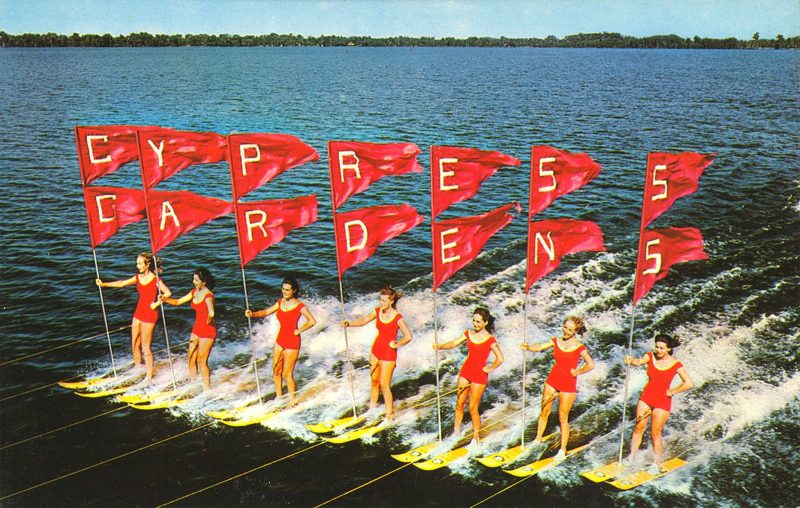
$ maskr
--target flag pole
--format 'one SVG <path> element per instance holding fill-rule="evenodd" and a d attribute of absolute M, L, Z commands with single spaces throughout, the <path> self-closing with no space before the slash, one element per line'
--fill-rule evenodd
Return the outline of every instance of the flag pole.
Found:
<path fill-rule="evenodd" d="M 440 377 L 439 358 L 438 349 L 434 349 L 435 357 L 435 363 L 436 367 L 435 371 L 436 383 L 437 409 L 438 429 L 439 441 L 442 442 L 442 429 L 441 406 Z M 434 339 L 434 344 L 438 346 L 438 336 L 436 294 L 436 289 L 433 290 L 433 317 Z"/>
<path fill-rule="evenodd" d="M 252 328 L 251 317 L 247 316 L 247 321 L 250 340 L 252 359 L 253 369 L 256 385 L 258 398 L 260 404 L 263 404 L 258 371 L 257 366 L 257 356 Z M 243 286 L 246 308 L 248 311 L 250 308 L 247 287 L 245 272 L 244 266 L 241 269 Z M 237 235 L 238 233 L 238 227 L 237 229 Z"/>
<path fill-rule="evenodd" d="M 338 224 L 336 210 L 336 203 L 334 191 L 331 155 L 331 142 L 329 141 L 327 146 L 328 148 L 328 158 L 329 178 L 331 197 L 332 217 L 334 229 L 334 240 L 337 265 L 337 271 L 340 299 L 340 308 L 342 320 L 346 320 L 346 313 L 343 289 L 343 274 L 339 252 Z M 356 406 L 354 383 L 354 375 L 349 347 L 349 341 L 347 327 L 343 328 L 346 350 L 346 355 L 348 375 L 350 381 L 352 404 L 353 417 L 358 418 Z"/>
<path fill-rule="evenodd" d="M 115 378 L 117 377 L 115 362 L 111 341 L 110 334 L 102 289 L 99 285 L 98 288 L 103 317 L 105 329 L 112 366 L 112 370 Z M 99 269 L 95 249 L 93 246 L 92 251 L 97 280 L 100 279 Z"/>
<path fill-rule="evenodd" d="M 634 277 L 633 294 L 631 308 L 631 322 L 628 345 L 628 355 L 631 356 L 635 319 L 636 291 L 639 274 L 639 270 L 638 261 L 642 246 L 644 223 L 644 211 L 647 185 L 647 181 L 645 181 L 645 187 L 643 191 L 642 206 L 640 222 L 639 237 L 637 245 L 637 252 Z M 624 441 L 624 428 L 626 421 L 626 414 L 629 391 L 629 383 L 631 366 L 626 364 L 626 371 L 623 394 L 623 404 L 622 421 L 620 429 L 620 442 L 619 447 L 618 462 L 621 464 L 622 460 Z M 649 167 L 650 154 L 648 153 L 646 164 L 646 168 Z M 645 174 L 645 180 L 647 179 L 647 168 Z"/>
<path fill-rule="evenodd" d="M 161 290 L 159 284 L 160 279 L 158 273 L 157 259 L 155 245 L 153 241 L 152 228 L 152 219 L 150 215 L 148 195 L 144 169 L 142 158 L 142 148 L 140 134 L 138 130 L 136 133 L 137 145 L 139 152 L 140 173 L 142 182 L 146 216 L 148 225 L 148 233 L 150 240 L 152 252 L 154 273 L 156 280 L 156 285 L 159 296 L 161 295 Z M 167 349 L 168 361 L 170 365 L 172 379 L 173 389 L 177 390 L 177 385 L 170 345 L 165 313 L 163 303 L 159 305 L 161 312 Z"/>
<path fill-rule="evenodd" d="M 525 439 L 525 420 L 526 398 L 526 369 L 527 357 L 526 352 L 524 349 L 522 352 L 523 357 L 522 374 L 522 398 L 521 421 L 521 447 L 524 451 Z M 527 289 L 524 294 L 523 311 L 523 342 L 527 343 L 527 318 L 528 296 Z"/>

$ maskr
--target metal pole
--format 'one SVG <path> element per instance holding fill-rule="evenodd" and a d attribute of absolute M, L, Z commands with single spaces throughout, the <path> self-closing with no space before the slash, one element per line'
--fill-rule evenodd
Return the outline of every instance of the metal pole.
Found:
<path fill-rule="evenodd" d="M 526 397 L 526 369 L 527 357 L 526 352 L 524 349 L 522 352 L 523 357 L 522 374 L 522 399 L 521 422 L 521 446 L 524 450 L 525 438 L 525 419 Z M 523 315 L 524 319 L 523 326 L 523 342 L 527 343 L 527 312 L 528 296 L 526 291 L 524 296 Z"/>
<path fill-rule="evenodd" d="M 108 324 L 106 311 L 105 309 L 102 289 L 99 285 L 98 287 L 105 328 L 112 365 L 112 370 L 115 378 L 117 377 L 117 373 L 115 363 Z M 93 256 L 95 269 L 96 273 L 96 278 L 100 279 L 98 263 L 97 264 L 96 252 L 94 248 L 92 248 L 92 252 Z"/>
<path fill-rule="evenodd" d="M 259 403 L 263 404 L 260 386 L 259 376 L 257 368 L 257 357 L 254 340 L 252 329 L 251 318 L 247 316 L 248 329 L 250 338 L 252 357 L 252 361 Z M 250 310 L 246 281 L 245 271 L 242 266 L 242 277 L 245 301 L 247 310 Z"/>
<path fill-rule="evenodd" d="M 171 349 L 170 344 L 163 302 L 159 305 L 161 312 L 167 349 L 168 359 L 170 366 L 172 378 L 173 389 L 176 390 L 177 386 L 176 378 L 174 369 L 174 365 L 171 354 Z M 161 293 L 159 283 L 160 280 L 158 274 L 157 258 L 155 254 L 153 254 L 153 266 L 155 271 L 156 283 L 159 297 Z M 152 359 L 153 363 L 154 359 Z"/>
<path fill-rule="evenodd" d="M 438 349 L 435 349 L 436 381 L 437 411 L 439 441 L 442 442 L 442 429 L 441 406 L 440 381 L 439 356 Z M 433 317 L 434 339 L 434 344 L 438 345 L 438 331 L 437 322 L 436 289 L 433 292 Z"/>
<path fill-rule="evenodd" d="M 624 385 L 623 406 L 622 421 L 620 429 L 620 436 L 619 455 L 618 462 L 622 463 L 622 459 L 624 440 L 624 430 L 626 419 L 626 413 L 628 397 L 628 389 L 630 373 L 630 365 L 626 365 L 626 372 Z M 634 327 L 635 317 L 635 306 L 631 304 L 631 323 L 628 346 L 628 355 L 630 356 L 632 352 L 632 347 Z"/>
<path fill-rule="evenodd" d="M 347 327 L 344 327 L 344 334 L 346 349 L 346 354 L 348 373 L 350 380 L 352 403 L 353 417 L 358 418 L 356 407 L 354 384 L 354 376 L 351 359 L 347 329 Z M 341 310 L 342 320 L 346 319 L 343 291 L 342 278 L 339 276 L 339 286 Z"/>

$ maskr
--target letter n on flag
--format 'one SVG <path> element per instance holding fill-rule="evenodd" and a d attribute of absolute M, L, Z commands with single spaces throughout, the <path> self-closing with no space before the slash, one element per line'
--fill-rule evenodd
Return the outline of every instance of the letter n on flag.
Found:
<path fill-rule="evenodd" d="M 95 248 L 111 237 L 121 228 L 129 224 L 137 222 L 145 218 L 145 204 L 142 190 L 136 189 L 113 187 L 104 187 L 97 186 L 83 188 L 88 220 L 91 245 Z"/>
<path fill-rule="evenodd" d="M 232 212 L 234 206 L 231 202 L 199 195 L 188 191 L 147 191 L 147 199 L 148 215 L 153 253 L 157 253 L 177 238 L 208 222 L 213 219 Z"/>
<path fill-rule="evenodd" d="M 559 266 L 562 256 L 583 251 L 606 251 L 601 228 L 595 222 L 566 219 L 552 219 L 542 221 L 530 222 L 528 229 L 528 245 L 526 279 L 526 294 L 533 283 L 555 270 Z"/>
<path fill-rule="evenodd" d="M 433 286 L 434 292 L 448 279 L 454 274 L 476 258 L 487 241 L 513 219 L 512 210 L 520 211 L 520 205 L 516 203 L 510 203 L 482 215 L 449 219 L 433 223 Z"/>
<path fill-rule="evenodd" d="M 318 152 L 312 147 L 294 136 L 285 134 L 257 134 L 234 134 L 228 136 L 230 170 L 232 179 L 234 200 L 237 200 L 251 191 L 265 184 L 283 172 L 291 168 L 320 158 Z"/>
<path fill-rule="evenodd" d="M 241 203 L 237 203 L 236 210 L 241 266 L 242 268 L 253 259 L 262 251 L 284 239 L 290 231 L 311 224 L 317 220 L 318 203 L 314 194 L 290 199 L 275 200 Z"/>
<path fill-rule="evenodd" d="M 136 137 L 137 130 L 152 129 L 156 127 L 148 127 L 117 125 L 108 125 L 106 126 L 75 126 L 75 134 L 82 184 L 85 186 L 98 179 L 115 171 L 127 163 L 138 159 L 139 153 Z"/>
<path fill-rule="evenodd" d="M 149 189 L 180 171 L 194 164 L 219 162 L 226 159 L 227 151 L 227 142 L 226 137 L 216 133 L 204 132 L 179 131 L 171 129 L 161 128 L 138 132 L 138 139 L 143 186 Z"/>
<path fill-rule="evenodd" d="M 488 151 L 470 148 L 443 146 L 431 146 L 431 198 L 432 218 L 434 218 L 453 204 L 469 199 L 477 194 L 482 183 L 497 172 L 502 166 L 520 166 L 520 160 L 496 151 Z"/>
<path fill-rule="evenodd" d="M 680 154 L 662 153 L 649 153 L 647 164 L 641 226 L 642 229 L 670 208 L 677 199 L 691 194 L 698 190 L 699 179 L 705 169 L 713 162 L 715 155 L 706 155 L 690 152 L 678 153 Z"/>
<path fill-rule="evenodd" d="M 696 228 L 675 228 L 644 230 L 641 234 L 640 246 L 638 254 L 633 301 L 634 306 L 653 287 L 656 282 L 666 277 L 671 266 L 675 264 L 688 261 L 709 259 L 705 252 L 702 232 Z"/>
<path fill-rule="evenodd" d="M 338 209 L 350 196 L 364 191 L 374 182 L 384 177 L 400 175 L 412 172 L 422 172 L 422 168 L 417 161 L 417 156 L 420 152 L 418 146 L 412 143 L 399 143 L 383 144 L 349 141 L 330 141 L 328 145 L 330 181 L 331 185 L 333 206 Z"/>
<path fill-rule="evenodd" d="M 415 227 L 423 221 L 424 217 L 418 214 L 416 209 L 407 204 L 399 205 L 385 205 L 363 208 L 347 212 L 336 214 L 335 219 L 337 256 L 339 261 L 339 278 L 349 268 L 366 260 L 375 252 L 379 245 Z"/>
<path fill-rule="evenodd" d="M 530 189 L 529 217 L 547 208 L 557 198 L 581 188 L 595 178 L 601 172 L 601 165 L 597 163 L 588 155 L 584 153 L 573 153 L 559 150 L 549 146 L 532 146 Z"/>

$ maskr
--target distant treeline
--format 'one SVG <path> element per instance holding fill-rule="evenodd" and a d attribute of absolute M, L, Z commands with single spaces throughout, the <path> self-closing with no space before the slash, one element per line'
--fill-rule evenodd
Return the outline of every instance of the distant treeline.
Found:
<path fill-rule="evenodd" d="M 727 49 L 800 49 L 800 36 L 786 38 L 778 34 L 775 39 L 762 39 L 756 32 L 750 40 L 702 38 L 698 36 L 691 38 L 683 38 L 676 35 L 660 35 L 644 37 L 635 37 L 606 32 L 570 35 L 560 38 L 552 35 L 542 38 L 471 37 L 463 38 L 445 37 L 441 38 L 396 36 L 378 38 L 363 36 L 341 36 L 331 35 L 309 36 L 290 34 L 246 35 L 224 34 L 216 35 L 200 34 L 172 35 L 141 32 L 115 36 L 110 35 L 82 34 L 63 35 L 53 33 L 12 35 L 0 30 L 0 47 L 154 47 L 187 46 L 248 47 L 263 46 L 354 46 L 377 47 L 522 47 L 617 48 Z"/>

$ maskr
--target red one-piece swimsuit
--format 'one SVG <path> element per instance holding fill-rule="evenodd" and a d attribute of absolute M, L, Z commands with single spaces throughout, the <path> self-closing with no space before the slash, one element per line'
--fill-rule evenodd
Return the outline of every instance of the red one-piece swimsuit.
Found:
<path fill-rule="evenodd" d="M 491 336 L 483 342 L 478 344 L 472 341 L 468 330 L 464 332 L 467 339 L 468 355 L 460 371 L 460 376 L 473 383 L 485 385 L 488 383 L 488 374 L 483 369 L 486 365 L 492 345 L 496 343 L 495 337 Z"/>
<path fill-rule="evenodd" d="M 294 334 L 294 330 L 297 329 L 302 309 L 305 307 L 303 303 L 300 303 L 290 310 L 284 311 L 281 306 L 284 299 L 279 299 L 278 304 L 278 308 L 276 312 L 276 316 L 280 324 L 278 334 L 276 341 L 283 349 L 288 349 L 299 350 L 301 343 L 301 337 Z"/>
<path fill-rule="evenodd" d="M 210 339 L 215 340 L 217 333 L 216 325 L 207 323 L 209 312 L 206 300 L 211 299 L 213 303 L 214 296 L 211 291 L 207 291 L 203 299 L 200 303 L 195 303 L 194 297 L 196 292 L 194 288 L 191 292 L 192 296 L 191 305 L 195 312 L 195 322 L 193 327 L 191 333 L 200 338 Z"/>
<path fill-rule="evenodd" d="M 649 380 L 642 393 L 640 399 L 653 409 L 658 408 L 667 411 L 671 411 L 671 403 L 672 399 L 666 395 L 675 376 L 678 370 L 683 367 L 681 363 L 677 361 L 669 368 L 662 370 L 657 367 L 654 362 L 654 356 L 651 352 L 646 354 L 649 356 L 647 372 Z"/>
<path fill-rule="evenodd" d="M 144 323 L 155 323 L 158 321 L 159 313 L 157 309 L 151 309 L 150 306 L 156 299 L 158 293 L 157 278 L 153 277 L 149 283 L 143 285 L 140 281 L 141 274 L 136 274 L 136 283 L 139 299 L 133 317 Z"/>
<path fill-rule="evenodd" d="M 387 324 L 381 320 L 380 307 L 375 308 L 376 316 L 375 324 L 378 334 L 373 344 L 371 352 L 378 360 L 385 361 L 396 361 L 397 357 L 397 350 L 390 347 L 389 343 L 397 338 L 399 327 L 399 321 L 404 317 L 398 312 Z"/>
<path fill-rule="evenodd" d="M 554 349 L 553 354 L 555 361 L 550 373 L 546 379 L 546 383 L 559 392 L 566 393 L 577 393 L 577 378 L 571 374 L 570 369 L 577 369 L 581 353 L 587 348 L 582 344 L 574 350 L 570 351 L 564 351 L 559 347 L 557 338 L 553 337 L 552 341 L 554 345 Z"/>

